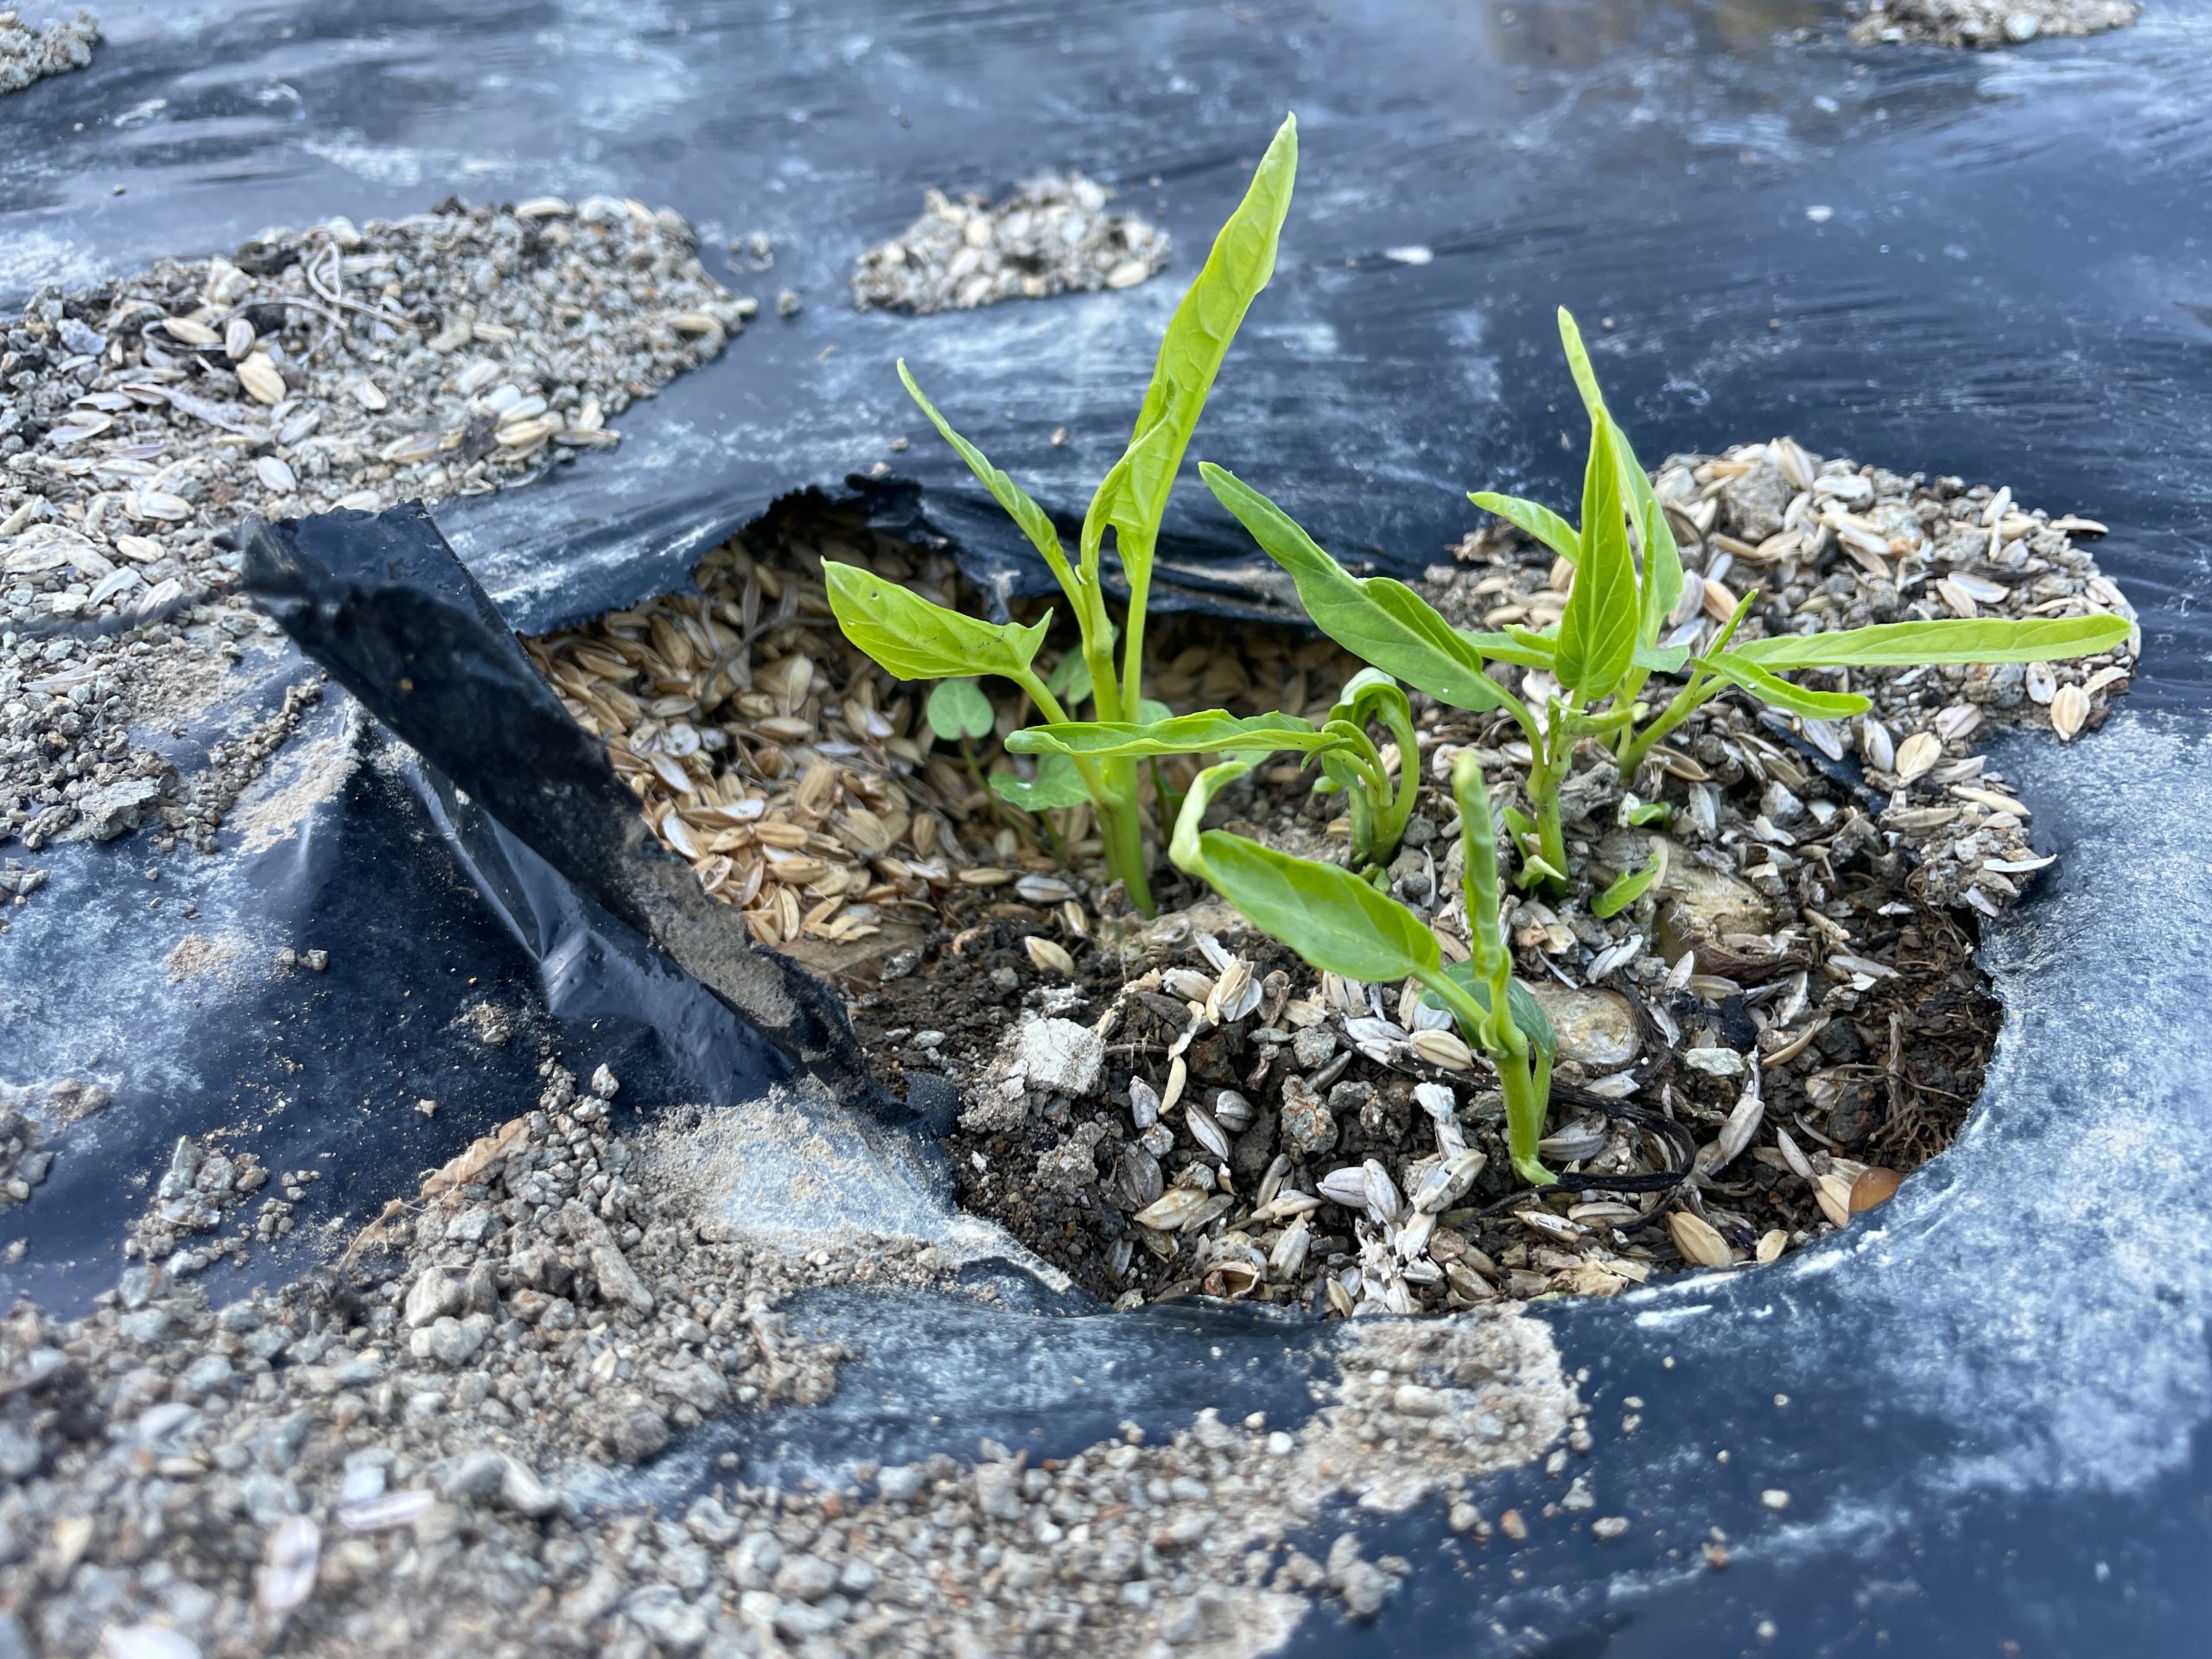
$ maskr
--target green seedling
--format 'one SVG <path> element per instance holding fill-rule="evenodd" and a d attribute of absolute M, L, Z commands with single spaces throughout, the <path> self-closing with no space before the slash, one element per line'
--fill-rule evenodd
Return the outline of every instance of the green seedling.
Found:
<path fill-rule="evenodd" d="M 1575 567 L 1566 610 L 1554 629 L 1480 633 L 1456 630 L 1408 588 L 1392 580 L 1354 578 L 1273 502 L 1219 467 L 1200 463 L 1207 486 L 1296 582 L 1301 601 L 1317 626 L 1370 664 L 1450 705 L 1478 711 L 1503 707 L 1519 727 L 1533 754 L 1524 787 L 1530 811 L 1506 815 L 1522 849 L 1522 880 L 1563 887 L 1567 871 L 1559 795 L 1583 738 L 1610 741 L 1623 779 L 1632 779 L 1649 752 L 1705 702 L 1732 687 L 1785 713 L 1809 719 L 1837 720 L 1866 713 L 1872 704 L 1858 692 L 1808 689 L 1781 677 L 1790 671 L 2059 660 L 2107 651 L 2126 639 L 2132 625 L 2120 616 L 1919 620 L 1734 642 L 1757 594 L 1746 594 L 1702 652 L 1658 641 L 1685 588 L 1680 555 L 1666 512 L 1624 434 L 1608 412 L 1573 317 L 1560 310 L 1560 337 L 1592 426 L 1579 528 L 1540 504 L 1486 493 L 1470 499 L 1520 526 Z M 1495 662 L 1542 671 L 1554 687 L 1541 707 L 1510 693 L 1487 670 Z M 1656 714 L 1640 696 L 1651 674 L 1687 675 L 1683 684 Z"/>
<path fill-rule="evenodd" d="M 1494 826 L 1486 788 L 1471 754 L 1461 754 L 1452 777 L 1461 816 L 1465 905 L 1473 945 L 1469 962 L 1446 965 L 1436 935 L 1416 913 L 1345 868 L 1297 857 L 1224 830 L 1202 830 L 1201 821 L 1215 793 L 1251 769 L 1252 760 L 1224 761 L 1200 772 L 1185 799 L 1170 843 L 1170 859 L 1185 873 L 1205 881 L 1255 925 L 1287 946 L 1316 969 L 1365 983 L 1394 983 L 1413 977 L 1425 988 L 1425 998 L 1450 1013 L 1467 1041 L 1488 1055 L 1497 1070 L 1506 1103 L 1510 1154 L 1516 1174 L 1535 1185 L 1553 1184 L 1538 1155 L 1557 1046 L 1541 1005 L 1513 976 L 1501 914 Z"/>
<path fill-rule="evenodd" d="M 1408 699 L 1395 682 L 1371 669 L 1355 675 L 1325 718 L 1318 724 L 1283 713 L 1238 718 L 1219 709 L 1143 722 L 1084 722 L 1032 727 L 1010 734 L 1008 750 L 1062 760 L 1063 764 L 1180 755 L 1300 753 L 1317 760 L 1324 773 L 1316 791 L 1344 792 L 1348 800 L 1354 862 L 1368 868 L 1387 864 L 1397 848 L 1419 789 L 1419 753 Z M 1365 731 L 1370 719 L 1387 726 L 1398 747 L 1401 767 L 1395 788 L 1382 754 Z"/>
<path fill-rule="evenodd" d="M 1262 158 L 1243 201 L 1221 231 L 1203 268 L 1170 320 L 1130 442 L 1098 485 L 1083 521 L 1076 560 L 1071 561 L 1052 519 L 1027 493 L 960 435 L 923 393 L 901 361 L 899 374 L 910 396 L 1038 550 L 1058 584 L 1077 623 L 1090 700 L 1098 723 L 1145 722 L 1142 681 L 1146 613 L 1157 543 L 1168 496 L 1212 384 L 1249 307 L 1271 276 L 1296 170 L 1296 122 L 1287 118 Z M 1022 685 L 1048 723 L 1071 723 L 1058 698 L 1030 670 L 1044 628 L 982 623 L 944 610 L 854 567 L 825 560 L 823 569 L 832 608 L 848 638 L 891 672 L 906 679 L 999 675 Z M 1153 912 L 1135 757 L 1072 759 L 1072 777 L 1096 809 L 1108 868 L 1141 912 Z M 1128 594 L 1119 662 L 1101 573 L 1104 543 L 1110 529 Z M 925 629 L 935 649 L 915 650 L 915 627 Z"/>

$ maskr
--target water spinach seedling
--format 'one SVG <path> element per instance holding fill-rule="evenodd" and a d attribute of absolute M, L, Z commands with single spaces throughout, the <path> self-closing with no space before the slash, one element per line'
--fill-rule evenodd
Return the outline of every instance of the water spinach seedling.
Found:
<path fill-rule="evenodd" d="M 1522 848 L 1522 880 L 1563 888 L 1567 873 L 1559 797 L 1581 739 L 1610 740 L 1623 779 L 1631 778 L 1651 748 L 1709 699 L 1733 687 L 1785 713 L 1809 719 L 1841 719 L 1867 712 L 1870 701 L 1856 692 L 1810 690 L 1781 677 L 1794 670 L 2050 661 L 2106 652 L 2126 639 L 2132 625 L 2121 616 L 1918 620 L 1735 641 L 1757 593 L 1745 594 L 1704 648 L 1659 643 L 1685 590 L 1681 557 L 1664 507 L 1624 433 L 1607 410 L 1575 323 L 1563 308 L 1558 320 L 1571 370 L 1592 423 L 1580 527 L 1537 503 L 1487 493 L 1469 498 L 1532 534 L 1574 568 L 1566 608 L 1554 629 L 1459 632 L 1403 583 L 1353 577 L 1272 501 L 1219 467 L 1200 463 L 1207 486 L 1296 582 L 1301 601 L 1317 626 L 1368 663 L 1447 704 L 1478 711 L 1503 707 L 1520 728 L 1533 754 L 1524 785 L 1530 812 L 1506 815 Z M 1652 673 L 1688 674 L 1684 684 L 1656 714 L 1641 696 Z M 1514 696 L 1488 670 L 1498 662 L 1540 671 L 1522 683 L 1545 694 Z"/>
<path fill-rule="evenodd" d="M 1455 765 L 1452 781 L 1461 815 L 1465 900 L 1472 945 L 1470 961 L 1446 965 L 1436 935 L 1416 913 L 1345 868 L 1297 857 L 1224 830 L 1202 830 L 1201 821 L 1216 792 L 1251 769 L 1251 760 L 1224 761 L 1201 772 L 1186 797 L 1169 847 L 1176 867 L 1214 888 L 1251 922 L 1319 969 L 1367 984 L 1418 980 L 1433 1004 L 1449 1011 L 1467 1042 L 1482 1049 L 1496 1067 L 1505 1099 L 1510 1154 L 1516 1174 L 1535 1185 L 1553 1184 L 1539 1157 L 1555 1050 L 1554 1034 L 1541 1006 L 1513 975 L 1501 913 L 1494 824 L 1484 781 L 1472 754 L 1462 753 Z"/>
<path fill-rule="evenodd" d="M 1096 719 L 1107 724 L 1145 720 L 1142 680 L 1146 613 L 1156 545 L 1170 491 L 1215 378 L 1250 303 L 1270 278 L 1294 180 L 1297 148 L 1294 119 L 1286 118 L 1258 166 L 1246 195 L 1217 236 L 1206 262 L 1171 319 L 1128 446 L 1096 487 L 1082 524 L 1077 558 L 1071 563 L 1052 518 L 1027 492 L 957 433 L 920 390 L 901 361 L 898 371 L 909 394 L 1044 558 L 1076 616 Z M 921 679 L 991 675 L 1014 680 L 1052 724 L 1070 724 L 1067 710 L 1030 666 L 1051 617 L 1028 627 L 985 623 L 945 610 L 857 567 L 824 561 L 824 576 L 833 611 L 847 638 L 895 676 Z M 1153 912 L 1135 757 L 1071 756 L 1075 777 L 1096 810 L 1108 867 L 1141 912 Z M 1109 529 L 1128 592 L 1118 667 L 1100 568 Z"/>
<path fill-rule="evenodd" d="M 1317 791 L 1340 791 L 1347 796 L 1353 863 L 1363 869 L 1386 865 L 1397 849 L 1419 790 L 1419 751 L 1409 702 L 1403 690 L 1387 677 L 1370 668 L 1355 676 L 1325 718 L 1317 723 L 1282 713 L 1239 718 L 1220 709 L 1141 723 L 1079 722 L 1031 727 L 1009 734 L 1009 751 L 1101 762 L 1112 760 L 1218 753 L 1262 755 L 1291 750 L 1317 759 L 1324 774 Z M 1390 731 L 1400 757 L 1399 778 L 1394 786 L 1384 757 L 1367 733 L 1370 719 Z"/>

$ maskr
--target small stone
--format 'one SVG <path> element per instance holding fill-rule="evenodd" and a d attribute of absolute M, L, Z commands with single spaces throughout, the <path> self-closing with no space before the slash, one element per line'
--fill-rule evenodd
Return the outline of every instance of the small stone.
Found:
<path fill-rule="evenodd" d="M 926 1483 L 926 1477 L 920 1465 L 905 1465 L 881 1470 L 876 1478 L 877 1490 L 882 1497 L 890 1503 L 909 1503 L 920 1492 Z"/>
<path fill-rule="evenodd" d="M 778 1595 L 810 1603 L 817 1602 L 837 1585 L 838 1571 L 832 1564 L 810 1554 L 788 1557 L 774 1575 L 771 1586 Z"/>
<path fill-rule="evenodd" d="M 442 1315 L 426 1328 L 416 1332 L 410 1340 L 410 1351 L 415 1357 L 454 1369 L 465 1363 L 481 1348 L 492 1328 L 490 1317 L 478 1313 L 462 1320 Z"/>
<path fill-rule="evenodd" d="M 1024 1514 L 1019 1487 L 1019 1471 L 1012 1463 L 1001 1462 L 979 1465 L 974 1472 L 974 1484 L 978 1505 L 987 1516 L 1004 1521 L 1019 1521 Z"/>
<path fill-rule="evenodd" d="M 1624 995 L 1611 990 L 1575 989 L 1549 982 L 1532 982 L 1528 988 L 1551 1022 L 1557 1044 L 1559 1059 L 1575 1061 L 1594 1071 L 1614 1071 L 1633 1061 L 1639 1049 L 1639 1034 L 1635 1014 Z"/>
<path fill-rule="evenodd" d="M 439 1318 L 460 1313 L 462 1309 L 462 1287 L 441 1268 L 429 1268 L 423 1270 L 409 1290 L 403 1306 L 403 1320 L 411 1331 L 428 1326 Z"/>
<path fill-rule="evenodd" d="M 1592 1535 L 1599 1540 L 1608 1541 L 1618 1539 L 1625 1535 L 1630 1525 L 1626 1516 L 1606 1516 L 1593 1520 L 1591 1524 Z"/>
<path fill-rule="evenodd" d="M 1017 1063 L 1027 1077 L 1030 1088 L 1079 1098 L 1090 1095 L 1096 1087 L 1104 1060 L 1105 1040 L 1090 1028 L 1065 1019 L 1049 1018 L 1029 1021 L 1015 1033 Z"/>
<path fill-rule="evenodd" d="M 642 1462 L 661 1452 L 671 1440 L 671 1428 L 665 1418 L 650 1405 L 639 1404 L 618 1413 L 609 1437 L 618 1457 L 627 1462 Z"/>
<path fill-rule="evenodd" d="M 1338 1128 L 1327 1103 L 1300 1077 L 1294 1076 L 1284 1078 L 1280 1132 L 1285 1149 L 1294 1157 L 1316 1155 L 1332 1151 L 1338 1142 Z"/>

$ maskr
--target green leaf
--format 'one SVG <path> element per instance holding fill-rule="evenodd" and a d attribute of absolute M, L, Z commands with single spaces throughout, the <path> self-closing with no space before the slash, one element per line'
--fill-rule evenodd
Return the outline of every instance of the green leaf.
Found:
<path fill-rule="evenodd" d="M 1578 531 L 1556 512 L 1537 503 L 1491 492 L 1471 493 L 1468 499 L 1476 505 L 1507 519 L 1573 563 L 1580 557 L 1580 542 Z"/>
<path fill-rule="evenodd" d="M 1280 233 L 1290 203 L 1298 162 L 1295 117 L 1286 117 L 1258 165 L 1244 198 L 1219 232 L 1202 270 L 1182 299 L 1164 334 L 1150 384 L 1133 429 L 1127 476 L 1109 517 L 1122 538 L 1140 543 L 1147 556 L 1160 526 L 1170 490 L 1221 364 L 1249 307 L 1273 275 Z M 1157 428 L 1165 437 L 1147 442 Z"/>
<path fill-rule="evenodd" d="M 1027 672 L 1050 626 L 1051 612 L 1030 626 L 990 624 L 938 606 L 891 581 L 851 565 L 824 559 L 822 567 L 832 611 L 847 638 L 898 679 L 923 680 L 987 674 L 1018 678 Z"/>
<path fill-rule="evenodd" d="M 1080 805 L 1090 799 L 1089 792 L 1071 759 L 1049 753 L 1039 761 L 1035 780 L 1028 781 L 1010 772 L 994 772 L 987 780 L 995 792 L 1009 802 L 1031 812 Z"/>
<path fill-rule="evenodd" d="M 1056 528 L 1049 515 L 1007 474 L 995 467 L 980 449 L 963 438 L 922 392 L 902 359 L 898 360 L 897 372 L 907 392 L 938 431 L 1047 561 L 1072 601 L 1074 597 L 1072 575 Z"/>
<path fill-rule="evenodd" d="M 1662 857 L 1656 854 L 1642 869 L 1623 873 L 1592 901 L 1592 914 L 1601 919 L 1609 918 L 1625 908 L 1645 893 L 1657 879 L 1662 868 Z"/>
<path fill-rule="evenodd" d="M 995 715 L 988 698 L 973 679 L 948 679 L 934 686 L 925 702 L 925 718 L 938 739 L 949 742 L 988 737 L 993 730 Z"/>
<path fill-rule="evenodd" d="M 1632 657 L 1633 665 L 1649 671 L 1678 675 L 1690 657 L 1688 645 L 1663 647 L 1639 642 Z"/>
<path fill-rule="evenodd" d="M 1681 594 L 1683 581 L 1678 547 L 1656 494 L 1625 433 L 1606 407 L 1590 358 L 1572 315 L 1562 307 L 1557 314 L 1561 340 L 1578 391 L 1592 421 L 1602 420 L 1607 427 L 1623 493 L 1644 544 L 1644 571 L 1640 590 L 1638 636 L 1647 643 L 1656 639 L 1659 628 Z"/>
<path fill-rule="evenodd" d="M 1482 652 L 1404 584 L 1385 578 L 1355 579 L 1271 500 L 1216 465 L 1200 462 L 1200 475 L 1222 504 L 1292 576 L 1305 611 L 1319 629 L 1363 661 L 1452 706 L 1478 711 L 1497 707 L 1501 693 L 1484 671 Z"/>
<path fill-rule="evenodd" d="M 1139 704 L 1140 723 L 1157 724 L 1174 718 L 1172 709 L 1164 702 L 1154 699 L 1141 697 Z"/>
<path fill-rule="evenodd" d="M 1255 925 L 1294 950 L 1313 967 L 1362 982 L 1386 983 L 1437 969 L 1441 955 L 1434 935 L 1414 912 L 1343 867 L 1301 859 L 1217 830 L 1199 835 L 1203 877 Z"/>
<path fill-rule="evenodd" d="M 1669 519 L 1646 474 L 1628 449 L 1625 435 L 1616 424 L 1613 429 L 1616 446 L 1624 475 L 1634 480 L 1630 491 L 1643 548 L 1640 598 L 1638 639 L 1645 644 L 1655 641 L 1683 591 L 1683 577 L 1679 551 Z"/>
<path fill-rule="evenodd" d="M 1619 476 L 1615 462 L 1609 423 L 1601 415 L 1592 422 L 1591 448 L 1586 474 L 1581 532 L 1582 554 L 1557 636 L 1554 670 L 1562 687 L 1593 702 L 1611 693 L 1629 670 L 1637 641 L 1637 601 L 1635 574 L 1622 513 Z"/>
<path fill-rule="evenodd" d="M 1545 1010 L 1518 978 L 1508 980 L 1507 1006 L 1515 1023 L 1535 1047 L 1548 1059 L 1556 1059 L 1556 1037 Z M 1442 974 L 1468 993 L 1486 1014 L 1490 1007 L 1489 983 L 1478 976 L 1471 961 L 1444 964 Z M 1424 991 L 1422 1000 L 1427 1006 L 1440 1009 L 1448 1007 L 1434 991 Z"/>
<path fill-rule="evenodd" d="M 1033 726 L 1011 734 L 1006 744 L 1010 752 L 1100 759 L 1202 753 L 1266 753 L 1287 749 L 1308 750 L 1338 746 L 1341 737 L 1318 730 L 1306 721 L 1281 713 L 1240 718 L 1217 709 L 1150 722 L 1073 722 Z"/>
<path fill-rule="evenodd" d="M 1821 666 L 1891 666 L 2061 660 L 2107 651 L 2128 638 L 2132 625 L 2121 616 L 2097 616 L 2049 619 L 1982 619 L 1910 621 L 1805 635 L 1784 635 L 1735 645 L 1728 654 L 1773 671 Z"/>
<path fill-rule="evenodd" d="M 1670 822 L 1673 809 L 1665 803 L 1653 802 L 1640 804 L 1630 810 L 1625 816 L 1628 823 L 1639 827 L 1657 823 L 1662 826 Z"/>
<path fill-rule="evenodd" d="M 1065 703 L 1074 703 L 1090 699 L 1092 693 L 1092 681 L 1089 663 L 1081 651 L 1071 650 L 1064 656 L 1046 681 L 1046 688 Z"/>
<path fill-rule="evenodd" d="M 1865 713 L 1872 707 L 1870 700 L 1856 693 L 1824 692 L 1797 686 L 1734 652 L 1723 652 L 1717 656 L 1695 659 L 1700 667 L 1783 712 L 1811 719 L 1839 719 Z"/>

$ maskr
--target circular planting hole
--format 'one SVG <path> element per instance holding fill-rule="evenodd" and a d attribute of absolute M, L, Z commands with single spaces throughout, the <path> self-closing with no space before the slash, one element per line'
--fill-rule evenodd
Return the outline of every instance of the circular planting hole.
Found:
<path fill-rule="evenodd" d="M 1702 706 L 1626 781 L 1597 741 L 1585 741 L 1561 798 L 1572 874 L 1561 891 L 1516 893 L 1504 917 L 1516 976 L 1545 1008 L 1559 1045 L 1541 1157 L 1560 1185 L 1533 1189 L 1513 1173 L 1494 1074 L 1415 983 L 1358 984 L 1314 969 L 1160 857 L 1149 918 L 1106 880 L 1090 807 L 1020 810 L 1036 763 L 1002 747 L 1035 713 L 1009 683 L 983 681 L 963 722 L 927 718 L 927 687 L 895 682 L 840 636 L 821 582 L 826 556 L 976 613 L 950 553 L 876 532 L 860 505 L 793 500 L 702 562 L 697 587 L 530 642 L 534 657 L 639 794 L 647 819 L 753 935 L 839 985 L 872 1067 L 898 1093 L 925 1072 L 957 1084 L 963 1108 L 944 1142 L 963 1203 L 1116 1307 L 1198 1295 L 1297 1307 L 1318 1316 L 1450 1311 L 1500 1300 L 1617 1293 L 1676 1270 L 1768 1262 L 1849 1225 L 1955 1138 L 1978 1095 L 2001 1016 L 1974 960 L 1980 923 L 2018 898 L 2049 861 L 1982 741 L 2010 727 L 2070 741 L 2126 687 L 2134 646 L 2070 663 L 1800 672 L 1801 683 L 1872 697 L 1870 715 L 1821 721 L 1725 697 Z M 2127 612 L 2076 538 L 2101 527 L 2015 505 L 2009 491 L 1814 458 L 1788 440 L 1669 461 L 1655 475 L 1688 570 L 1671 635 L 1700 650 L 1749 593 L 1740 637 L 1920 619 Z M 1360 664 L 1311 633 L 1190 614 L 1154 619 L 1147 693 L 1173 709 L 1319 715 Z M 1452 760 L 1472 750 L 1494 792 L 1523 774 L 1520 731 L 1503 713 L 1471 714 L 1414 696 L 1421 785 L 1403 842 L 1377 881 L 1431 925 L 1448 961 L 1469 954 Z M 1542 628 L 1560 617 L 1568 573 L 1548 551 L 1498 525 L 1440 553 L 1423 594 L 1462 629 Z M 1209 822 L 1311 859 L 1348 857 L 1346 808 L 1294 755 L 1273 756 L 1217 799 Z M 1198 767 L 1162 760 L 1145 785 L 1157 830 Z M 1502 671 L 1525 698 L 1539 671 Z M 1633 897 L 1615 883 L 1654 870 Z"/>

